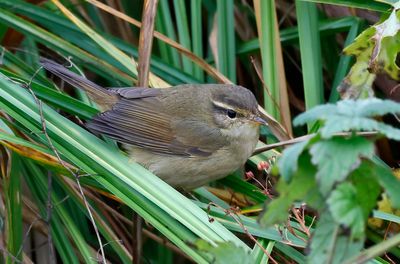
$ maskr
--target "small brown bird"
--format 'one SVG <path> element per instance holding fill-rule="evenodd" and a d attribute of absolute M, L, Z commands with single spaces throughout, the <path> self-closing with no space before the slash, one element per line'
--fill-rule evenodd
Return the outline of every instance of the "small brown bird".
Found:
<path fill-rule="evenodd" d="M 87 128 L 97 134 L 103 134 L 121 143 L 131 158 L 174 187 L 180 187 L 186 189 L 196 188 L 209 182 L 223 177 L 241 167 L 252 154 L 259 138 L 259 125 L 267 123 L 261 118 L 257 108 L 258 104 L 254 96 L 248 89 L 234 85 L 206 84 L 185 84 L 163 89 L 151 88 L 122 88 L 106 89 L 70 71 L 64 67 L 50 60 L 42 59 L 41 63 L 44 68 L 72 85 L 86 91 L 91 98 L 102 108 L 103 112 L 97 115 L 86 124 Z"/>

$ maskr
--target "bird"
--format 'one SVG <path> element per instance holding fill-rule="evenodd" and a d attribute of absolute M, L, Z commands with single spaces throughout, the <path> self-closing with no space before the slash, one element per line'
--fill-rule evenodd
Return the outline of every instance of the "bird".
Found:
<path fill-rule="evenodd" d="M 231 84 L 183 84 L 166 88 L 146 88 L 134 87 L 112 88 L 107 89 L 73 72 L 52 60 L 41 58 L 41 64 L 43 68 L 75 87 L 86 91 L 89 96 L 101 109 L 101 113 L 96 115 L 85 123 L 86 128 L 94 134 L 106 136 L 120 143 L 129 156 L 130 160 L 138 163 L 175 188 L 190 190 L 226 176 L 243 166 L 254 150 L 258 141 L 260 125 L 267 125 L 266 121 L 261 117 L 256 99 L 252 92 L 246 88 Z"/>

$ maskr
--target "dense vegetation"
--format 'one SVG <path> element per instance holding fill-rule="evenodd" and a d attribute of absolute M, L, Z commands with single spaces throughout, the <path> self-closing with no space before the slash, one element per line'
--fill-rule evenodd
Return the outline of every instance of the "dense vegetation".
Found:
<path fill-rule="evenodd" d="M 399 235 L 400 181 L 397 176 L 400 133 L 398 126 L 399 101 L 400 2 L 395 0 L 312 0 L 248 1 L 180 0 L 138 1 L 56 0 L 46 1 L 0 0 L 0 169 L 0 263 L 91 263 L 95 262 L 128 263 L 136 262 L 161 263 L 267 263 L 362 263 L 369 260 L 375 263 L 396 263 L 400 261 Z M 264 128 L 255 155 L 250 158 L 245 169 L 207 186 L 188 192 L 177 191 L 137 164 L 130 162 L 114 141 L 91 134 L 81 124 L 99 111 L 85 93 L 54 78 L 40 67 L 40 56 L 71 66 L 78 73 L 106 87 L 148 86 L 166 87 L 184 83 L 235 83 L 249 88 L 255 94 L 269 124 L 269 128 Z"/>

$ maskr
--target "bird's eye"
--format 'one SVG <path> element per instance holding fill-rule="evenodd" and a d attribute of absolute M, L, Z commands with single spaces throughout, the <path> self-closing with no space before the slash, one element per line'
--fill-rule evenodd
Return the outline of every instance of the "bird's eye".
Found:
<path fill-rule="evenodd" d="M 236 118 L 237 114 L 236 111 L 232 110 L 233 109 L 228 109 L 227 112 L 227 116 L 232 119 L 235 118 Z"/>

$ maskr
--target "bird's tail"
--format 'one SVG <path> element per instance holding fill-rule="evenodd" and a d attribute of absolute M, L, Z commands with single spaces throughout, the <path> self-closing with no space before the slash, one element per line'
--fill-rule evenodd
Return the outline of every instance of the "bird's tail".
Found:
<path fill-rule="evenodd" d="M 63 80 L 71 85 L 75 87 L 83 90 L 87 92 L 90 98 L 105 110 L 109 109 L 115 104 L 118 99 L 116 94 L 112 92 L 77 74 L 69 70 L 63 66 L 51 60 L 45 58 L 41 58 L 40 63 L 45 69 Z"/>

